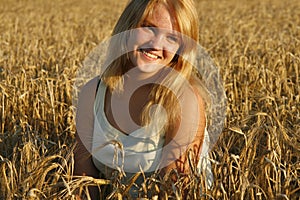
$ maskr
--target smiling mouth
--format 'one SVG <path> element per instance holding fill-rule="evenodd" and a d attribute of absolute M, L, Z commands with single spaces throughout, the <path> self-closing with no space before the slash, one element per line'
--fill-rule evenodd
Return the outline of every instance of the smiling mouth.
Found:
<path fill-rule="evenodd" d="M 149 50 L 141 49 L 139 49 L 140 52 L 146 56 L 152 59 L 160 59 L 163 58 L 159 56 L 150 52 Z"/>

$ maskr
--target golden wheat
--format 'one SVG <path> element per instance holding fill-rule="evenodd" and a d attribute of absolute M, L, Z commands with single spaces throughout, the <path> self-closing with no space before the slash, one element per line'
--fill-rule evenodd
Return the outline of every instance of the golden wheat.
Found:
<path fill-rule="evenodd" d="M 297 0 L 276 1 L 214 1 L 196 1 L 201 23 L 200 32 L 200 43 L 209 53 L 219 67 L 223 78 L 227 97 L 227 116 L 225 128 L 217 144 L 211 153 L 214 178 L 214 187 L 209 190 L 204 180 L 204 174 L 189 174 L 190 182 L 187 186 L 181 181 L 172 184 L 167 175 L 163 181 L 154 176 L 145 180 L 140 191 L 143 198 L 181 199 L 185 190 L 189 199 L 300 199 L 300 82 L 299 78 L 300 52 L 300 4 Z M 112 184 L 111 199 L 121 199 L 128 195 L 128 190 L 133 182 L 124 185 L 117 182 L 119 175 L 111 181 L 87 177 L 73 177 L 74 117 L 72 99 L 76 73 L 85 57 L 98 44 L 110 35 L 112 27 L 127 2 L 103 0 L 99 2 L 90 0 L 84 1 L 75 0 L 51 1 L 28 0 L 22 1 L 0 1 L 0 160 L 0 199 L 74 199 L 77 192 L 86 193 L 88 186 L 97 186 L 103 191 L 104 185 Z M 180 180 L 184 180 L 184 176 L 177 174 Z"/>

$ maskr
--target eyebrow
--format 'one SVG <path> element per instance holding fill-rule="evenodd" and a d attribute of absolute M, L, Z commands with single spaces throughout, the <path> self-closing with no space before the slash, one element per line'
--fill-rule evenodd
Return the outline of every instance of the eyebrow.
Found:
<path fill-rule="evenodd" d="M 146 26 L 157 27 L 155 28 L 159 27 L 150 22 L 145 20 L 146 21 L 143 21 L 142 25 L 148 25 Z"/>
<path fill-rule="evenodd" d="M 142 26 L 145 25 L 149 27 L 153 27 L 158 29 L 162 29 L 164 28 L 160 28 L 156 25 L 146 20 L 145 19 L 143 23 L 141 23 Z M 178 35 L 178 31 L 174 30 L 170 30 L 169 34 L 172 34 L 173 36 L 180 37 Z M 168 30 L 170 29 L 165 29 Z"/>

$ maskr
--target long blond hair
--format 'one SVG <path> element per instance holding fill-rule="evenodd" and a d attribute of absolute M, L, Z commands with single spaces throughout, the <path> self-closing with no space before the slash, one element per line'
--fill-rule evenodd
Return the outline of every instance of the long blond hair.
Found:
<path fill-rule="evenodd" d="M 181 79 L 179 79 L 175 76 L 168 77 L 167 83 L 172 84 L 172 88 L 179 92 L 182 88 L 182 79 L 195 83 L 198 81 L 191 81 L 198 79 L 194 72 L 193 61 L 196 57 L 196 47 L 195 45 L 198 41 L 199 34 L 198 33 L 199 21 L 193 0 L 131 0 L 128 4 L 117 22 L 113 31 L 112 35 L 120 35 L 117 40 L 113 41 L 109 46 L 108 55 L 118 53 L 122 55 L 111 63 L 104 63 L 109 66 L 102 75 L 102 79 L 111 91 L 118 90 L 122 90 L 122 75 L 129 70 L 129 61 L 126 49 L 126 42 L 128 37 L 127 33 L 123 34 L 120 34 L 129 30 L 140 27 L 141 23 L 150 15 L 152 15 L 154 9 L 157 4 L 161 4 L 174 13 L 174 17 L 178 28 L 178 31 L 188 39 L 183 41 L 178 53 L 169 65 L 171 67 L 181 74 Z M 148 124 L 150 120 L 149 111 L 150 107 L 154 104 L 160 104 L 165 108 L 168 114 L 168 121 L 167 128 L 173 128 L 171 127 L 178 119 L 179 109 L 177 99 L 176 95 L 170 89 L 160 85 L 156 85 L 152 91 L 150 100 L 146 106 L 142 115 L 142 124 Z M 117 44 L 119 48 L 115 48 Z"/>

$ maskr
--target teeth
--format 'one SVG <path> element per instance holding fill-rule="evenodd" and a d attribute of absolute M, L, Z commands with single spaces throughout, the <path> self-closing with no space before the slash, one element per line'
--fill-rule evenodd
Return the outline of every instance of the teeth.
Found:
<path fill-rule="evenodd" d="M 142 53 L 149 57 L 154 59 L 158 59 L 158 56 L 150 53 L 143 50 Z"/>

